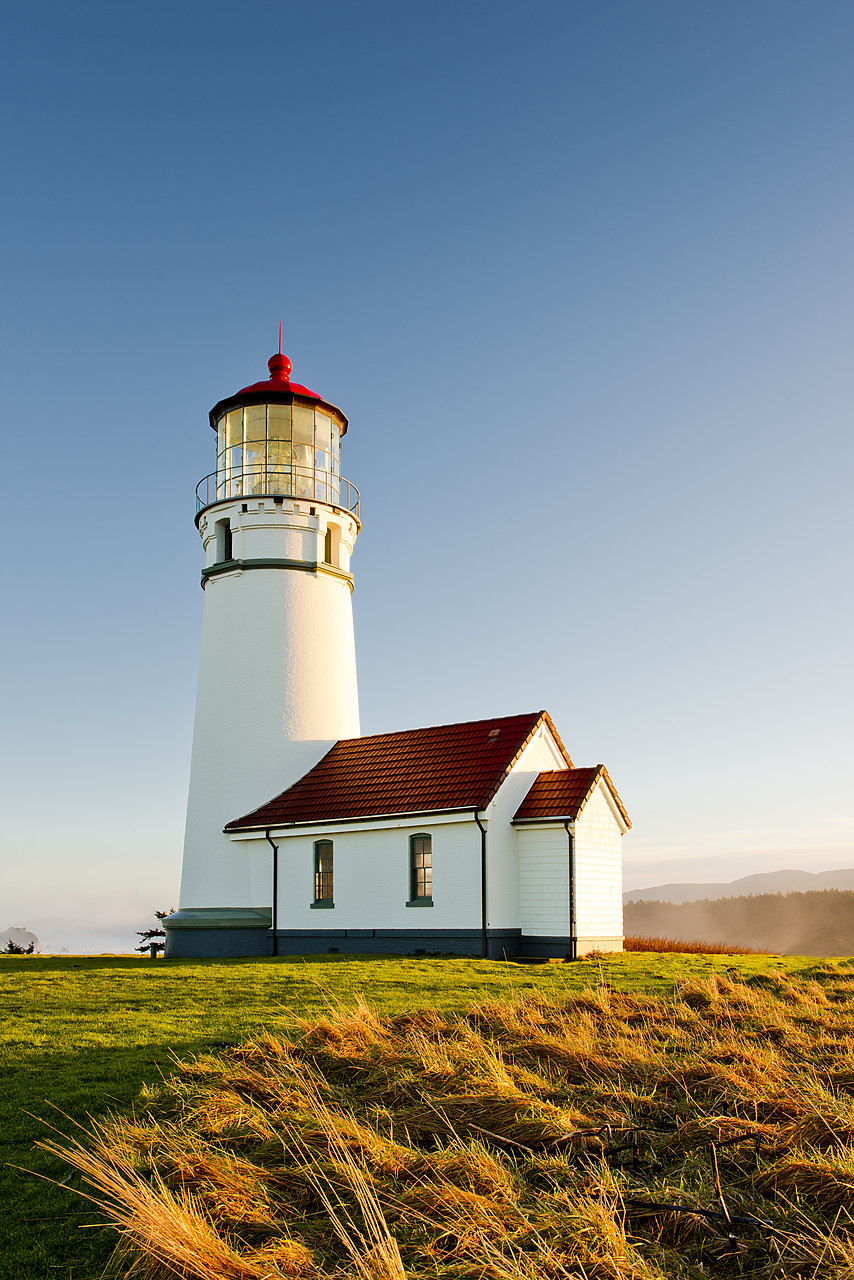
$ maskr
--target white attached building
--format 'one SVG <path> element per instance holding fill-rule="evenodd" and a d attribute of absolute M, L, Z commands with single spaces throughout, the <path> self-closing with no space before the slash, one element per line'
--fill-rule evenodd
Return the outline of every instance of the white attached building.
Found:
<path fill-rule="evenodd" d="M 203 634 L 179 911 L 167 920 L 167 956 L 228 956 L 327 952 L 452 953 L 494 957 L 570 956 L 622 947 L 622 836 L 631 824 L 605 767 L 575 768 L 546 712 L 359 737 L 349 561 L 359 528 L 357 491 L 339 475 L 340 440 L 349 425 L 341 411 L 290 379 L 290 362 L 281 353 L 269 361 L 271 378 L 216 404 L 210 415 L 217 437 L 217 471 L 200 483 L 197 524 L 206 550 Z"/>

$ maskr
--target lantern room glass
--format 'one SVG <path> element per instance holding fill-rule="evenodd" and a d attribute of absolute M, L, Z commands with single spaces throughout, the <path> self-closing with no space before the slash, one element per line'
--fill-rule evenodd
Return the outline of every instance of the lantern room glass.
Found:
<path fill-rule="evenodd" d="M 231 410 L 217 421 L 217 500 L 261 494 L 279 494 L 338 504 L 340 500 L 340 444 L 341 422 L 325 410 L 294 403 L 251 405 Z"/>

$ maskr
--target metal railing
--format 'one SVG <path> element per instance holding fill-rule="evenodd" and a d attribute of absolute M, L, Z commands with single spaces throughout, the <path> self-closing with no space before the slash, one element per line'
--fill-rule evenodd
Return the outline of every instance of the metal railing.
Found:
<path fill-rule="evenodd" d="M 319 501 L 342 508 L 359 517 L 359 490 L 345 478 L 325 471 L 293 465 L 278 468 L 261 463 L 252 466 L 241 468 L 227 468 L 223 471 L 210 473 L 199 482 L 196 489 L 197 515 L 207 507 L 218 502 L 248 497 L 285 496 L 300 500 Z"/>

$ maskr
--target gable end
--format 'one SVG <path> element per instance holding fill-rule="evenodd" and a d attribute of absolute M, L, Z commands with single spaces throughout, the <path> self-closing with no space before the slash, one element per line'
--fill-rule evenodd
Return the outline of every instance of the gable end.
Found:
<path fill-rule="evenodd" d="M 593 767 L 540 772 L 513 817 L 512 822 L 516 825 L 577 819 L 600 783 L 615 811 L 615 817 L 624 824 L 626 830 L 631 829 L 631 821 L 605 766 L 601 764 Z"/>

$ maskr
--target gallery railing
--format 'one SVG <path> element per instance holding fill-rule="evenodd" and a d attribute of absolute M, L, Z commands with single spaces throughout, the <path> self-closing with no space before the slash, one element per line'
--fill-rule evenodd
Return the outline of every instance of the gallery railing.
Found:
<path fill-rule="evenodd" d="M 228 468 L 205 476 L 196 488 L 197 514 L 215 503 L 231 499 L 271 495 L 280 495 L 307 500 L 319 501 L 343 508 L 359 518 L 359 490 L 343 477 L 328 472 L 296 465 L 276 467 L 260 463 L 244 468 Z"/>

